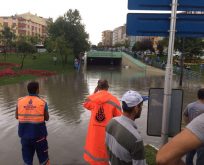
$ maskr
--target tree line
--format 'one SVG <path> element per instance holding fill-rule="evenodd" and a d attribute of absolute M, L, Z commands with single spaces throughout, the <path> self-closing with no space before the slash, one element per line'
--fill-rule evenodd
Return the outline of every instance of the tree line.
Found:
<path fill-rule="evenodd" d="M 174 49 L 179 51 L 186 55 L 187 56 L 193 57 L 198 56 L 203 54 L 204 46 L 204 40 L 201 38 L 181 38 L 177 37 L 175 40 L 175 44 Z M 155 48 L 153 46 L 153 42 L 150 40 L 142 40 L 144 41 L 136 42 L 134 45 L 132 49 L 132 51 L 144 51 L 149 50 L 153 52 L 155 52 Z M 156 48 L 158 51 L 161 56 L 164 52 L 163 51 L 168 48 L 168 38 L 163 38 L 162 40 L 158 41 Z"/>

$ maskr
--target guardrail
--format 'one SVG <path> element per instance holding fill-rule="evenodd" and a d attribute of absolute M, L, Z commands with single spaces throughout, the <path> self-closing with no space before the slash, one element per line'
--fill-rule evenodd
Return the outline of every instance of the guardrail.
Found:
<path fill-rule="evenodd" d="M 184 78 L 189 79 L 197 79 L 198 80 L 202 78 L 202 74 L 199 72 L 194 71 L 187 69 L 183 69 L 183 74 Z M 181 69 L 182 68 L 174 66 L 173 71 L 175 72 L 173 73 L 180 74 L 181 72 L 180 68 Z"/>
<path fill-rule="evenodd" d="M 90 51 L 88 52 L 87 53 L 87 57 L 102 58 L 122 58 L 122 53 L 124 52 L 118 52 L 104 51 Z"/>
<path fill-rule="evenodd" d="M 139 60 L 138 60 L 125 52 L 123 52 L 123 56 L 127 56 L 125 57 L 127 58 L 133 63 L 143 69 L 146 70 L 147 65 Z"/>

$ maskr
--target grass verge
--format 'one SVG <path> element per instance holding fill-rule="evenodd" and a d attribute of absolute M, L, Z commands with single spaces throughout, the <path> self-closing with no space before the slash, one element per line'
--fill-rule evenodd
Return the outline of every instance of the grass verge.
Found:
<path fill-rule="evenodd" d="M 153 147 L 149 145 L 146 145 L 145 148 L 145 153 L 146 161 L 148 165 L 156 165 L 156 158 L 157 150 Z"/>
<path fill-rule="evenodd" d="M 63 66 L 59 56 L 58 55 L 58 59 L 56 65 L 54 64 L 53 59 L 53 55 L 48 53 L 38 53 L 37 52 L 35 60 L 33 57 L 33 55 L 27 55 L 24 61 L 23 69 L 42 70 L 51 71 L 56 73 L 57 74 L 72 72 L 74 71 L 73 66 L 73 55 L 68 56 L 68 63 L 64 65 Z M 11 84 L 21 82 L 28 80 L 36 79 L 37 77 L 38 76 L 28 75 L 19 75 L 17 76 L 8 76 L 0 77 L 0 85 Z M 14 53 L 16 54 L 8 54 L 7 53 L 6 58 L 1 54 L 0 55 L 0 63 L 10 63 L 21 64 L 22 59 L 21 55 Z M 19 71 L 21 69 L 18 67 L 13 67 L 12 69 L 15 71 Z M 0 69 L 0 71 L 6 68 L 5 66 L 1 66 Z"/>

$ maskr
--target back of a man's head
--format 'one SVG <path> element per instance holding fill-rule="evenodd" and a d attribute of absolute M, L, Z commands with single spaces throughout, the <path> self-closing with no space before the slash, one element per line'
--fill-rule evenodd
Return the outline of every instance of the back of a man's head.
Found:
<path fill-rule="evenodd" d="M 27 89 L 29 94 L 37 94 L 39 87 L 39 83 L 34 81 L 33 81 L 29 83 L 28 82 Z"/>
<path fill-rule="evenodd" d="M 197 95 L 198 99 L 203 100 L 204 100 L 204 88 L 200 88 L 202 89 L 199 89 Z"/>
<path fill-rule="evenodd" d="M 100 79 L 99 81 L 98 79 L 98 86 L 97 86 L 99 90 L 108 90 L 109 87 L 108 82 L 108 81 L 104 79 Z"/>
<path fill-rule="evenodd" d="M 130 90 L 128 91 L 127 92 L 123 94 L 121 101 L 122 101 L 122 108 L 124 112 L 128 113 L 132 113 L 132 110 L 133 112 L 135 106 L 141 106 L 143 102 L 144 101 L 142 97 L 137 91 Z"/>

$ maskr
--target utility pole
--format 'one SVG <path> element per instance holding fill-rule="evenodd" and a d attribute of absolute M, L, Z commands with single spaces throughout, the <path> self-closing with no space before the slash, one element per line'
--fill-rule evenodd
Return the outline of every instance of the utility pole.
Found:
<path fill-rule="evenodd" d="M 172 86 L 173 65 L 173 55 L 175 36 L 176 24 L 177 6 L 178 0 L 172 0 L 172 4 L 171 17 L 169 36 L 168 55 L 166 70 L 165 75 L 164 94 L 163 110 L 162 121 L 162 130 L 161 134 L 162 144 L 163 145 L 168 142 L 169 126 L 169 120 L 171 104 Z"/>

